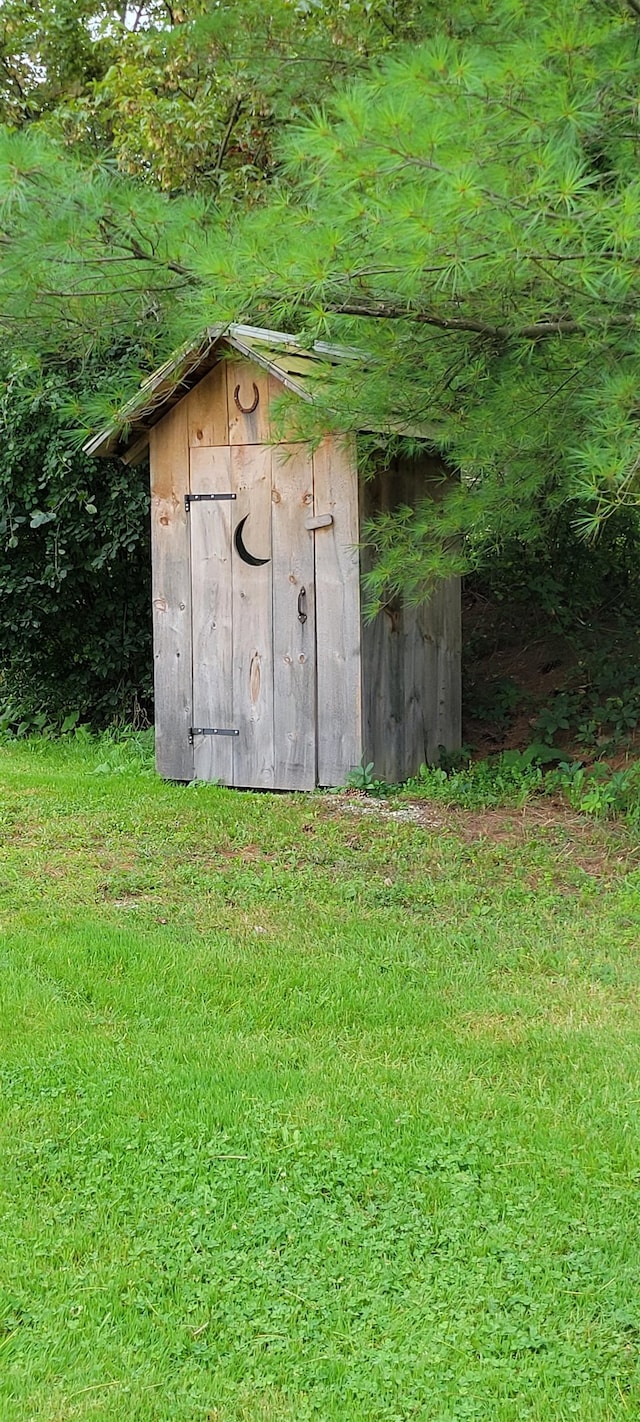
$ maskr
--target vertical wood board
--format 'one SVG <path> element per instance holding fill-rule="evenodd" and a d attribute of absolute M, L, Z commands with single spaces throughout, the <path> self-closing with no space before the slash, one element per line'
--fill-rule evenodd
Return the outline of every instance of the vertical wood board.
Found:
<path fill-rule="evenodd" d="M 189 435 L 189 443 L 191 447 L 222 446 L 228 444 L 228 422 L 225 362 L 221 361 L 197 384 L 185 398 Z"/>
<path fill-rule="evenodd" d="M 393 783 L 416 773 L 423 762 L 438 762 L 440 745 L 452 750 L 460 745 L 460 580 L 452 579 L 438 585 L 421 607 L 409 607 L 396 600 L 372 621 L 363 625 L 363 681 L 365 757 L 373 761 L 377 774 Z M 365 519 L 381 512 L 390 512 L 400 504 L 414 506 L 427 495 L 439 500 L 447 474 L 441 459 L 425 456 L 400 461 L 365 484 L 361 491 L 361 517 Z M 370 550 L 362 549 L 362 569 L 365 573 L 371 564 Z"/>
<path fill-rule="evenodd" d="M 313 789 L 316 782 L 316 711 L 314 534 L 305 528 L 305 519 L 313 510 L 313 469 L 306 445 L 296 444 L 272 449 L 272 516 L 275 784 L 278 789 Z M 299 610 L 307 620 L 300 620 Z"/>
<path fill-rule="evenodd" d="M 421 662 L 422 644 L 414 610 L 405 606 L 397 597 L 372 620 L 363 619 L 362 632 L 364 759 L 373 763 L 376 774 L 391 783 L 405 779 L 425 760 L 426 744 L 422 700 Z M 380 472 L 375 479 L 366 481 L 360 488 L 361 523 L 380 512 L 392 511 L 399 503 L 411 505 L 424 493 L 413 474 L 395 469 Z M 372 550 L 365 546 L 361 551 L 361 574 L 366 574 L 374 564 Z"/>
<path fill-rule="evenodd" d="M 416 770 L 425 758 L 425 735 L 420 682 L 416 683 L 416 636 L 415 617 L 410 609 L 399 606 L 389 606 L 371 622 L 364 622 L 362 630 L 364 759 L 374 764 L 376 774 L 391 783 L 404 779 Z"/>
<path fill-rule="evenodd" d="M 243 536 L 246 549 L 254 557 L 269 560 L 259 566 L 246 565 L 233 545 L 233 699 L 234 721 L 240 735 L 234 740 L 234 784 L 240 787 L 274 788 L 273 658 L 271 512 L 271 448 L 262 446 L 236 446 L 231 448 L 232 487 L 238 496 L 233 506 L 234 531 L 246 515 Z"/>
<path fill-rule="evenodd" d="M 299 408 L 303 403 L 298 395 L 293 395 L 273 373 L 268 374 L 268 386 L 270 442 L 285 446 L 304 441 L 305 437 L 300 431 L 297 416 Z M 283 402 L 277 416 L 274 412 L 274 401 Z"/>
<path fill-rule="evenodd" d="M 221 729 L 232 729 L 234 725 L 233 698 L 232 541 L 234 502 L 225 500 L 193 502 L 190 510 L 193 628 L 193 725 Z M 232 786 L 235 738 L 230 736 L 201 736 L 194 740 L 194 767 L 196 778 Z M 225 493 L 231 491 L 231 454 L 229 446 L 218 448 L 194 448 L 191 452 L 191 479 L 193 492 Z"/>
<path fill-rule="evenodd" d="M 238 361 L 225 361 L 224 366 L 226 375 L 229 440 L 232 445 L 259 445 L 268 443 L 271 435 L 269 410 L 270 390 L 270 375 L 258 365 L 243 359 Z M 248 413 L 241 411 L 236 402 L 236 391 L 238 400 Z M 258 400 L 255 410 L 250 411 L 257 394 Z"/>
<path fill-rule="evenodd" d="M 417 609 L 418 621 L 424 648 L 424 668 L 423 672 L 427 733 L 427 760 L 435 764 L 439 759 L 439 747 L 454 751 L 460 748 L 462 731 L 461 702 L 461 584 L 459 577 L 445 580 L 435 589 L 429 602 Z"/>
<path fill-rule="evenodd" d="M 159 774 L 170 779 L 191 780 L 193 776 L 193 750 L 189 743 L 192 709 L 191 582 L 189 538 L 184 497 L 189 488 L 189 451 L 185 402 L 180 402 L 150 433 L 152 589 L 156 741 L 156 763 Z"/>
<path fill-rule="evenodd" d="M 358 504 L 358 482 L 354 443 L 331 438 L 323 441 L 313 457 L 314 483 L 314 515 L 331 514 L 334 521 L 329 527 L 318 529 L 315 535 L 317 657 L 317 703 L 318 783 L 325 786 L 344 784 L 350 771 L 360 763 L 363 749 L 362 738 L 360 599 Z"/>

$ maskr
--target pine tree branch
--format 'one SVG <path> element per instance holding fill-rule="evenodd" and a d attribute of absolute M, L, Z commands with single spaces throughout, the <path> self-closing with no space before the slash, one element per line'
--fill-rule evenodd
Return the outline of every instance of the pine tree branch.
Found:
<path fill-rule="evenodd" d="M 97 225 L 102 237 L 107 245 L 116 244 L 125 249 L 128 255 L 127 259 L 133 259 L 175 274 L 195 283 L 197 280 L 189 269 L 179 263 L 158 257 L 155 250 L 145 251 L 141 244 L 131 233 L 124 232 L 119 228 L 118 224 L 106 215 L 102 215 Z M 99 253 L 94 260 L 95 265 L 100 265 L 101 257 Z"/>
<path fill-rule="evenodd" d="M 180 289 L 180 285 L 175 283 L 170 285 L 146 287 L 115 287 L 111 289 L 99 288 L 94 290 L 80 289 L 63 290 L 58 288 L 51 290 L 44 289 L 41 293 L 41 299 L 65 300 L 72 299 L 76 300 L 85 298 L 109 300 L 118 298 L 123 295 L 133 295 L 145 298 L 158 293 L 174 293 Z"/>
<path fill-rule="evenodd" d="M 229 114 L 228 120 L 221 140 L 213 169 L 214 176 L 220 174 L 229 144 L 236 124 L 242 112 L 243 106 L 243 98 L 237 97 Z"/>
<path fill-rule="evenodd" d="M 611 327 L 633 329 L 638 325 L 638 314 L 615 313 L 602 319 L 581 321 L 568 317 L 542 320 L 521 326 L 498 325 L 469 317 L 450 317 L 409 307 L 380 302 L 373 304 L 352 301 L 336 303 L 323 303 L 323 309 L 328 313 L 376 319 L 404 320 L 418 324 L 425 324 L 445 331 L 476 334 L 501 342 L 516 338 L 535 341 L 558 335 L 585 335 L 591 332 L 603 332 Z M 316 306 L 318 302 L 308 303 L 302 303 Z"/>

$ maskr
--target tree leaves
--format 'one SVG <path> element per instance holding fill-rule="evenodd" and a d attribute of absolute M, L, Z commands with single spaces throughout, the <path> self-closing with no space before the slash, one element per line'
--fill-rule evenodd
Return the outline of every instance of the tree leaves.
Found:
<path fill-rule="evenodd" d="M 0 471 L 0 581 L 3 603 L 0 648 L 3 701 L 11 704 L 11 719 L 36 724 L 34 717 L 58 724 L 75 707 L 75 715 L 104 725 L 116 717 L 130 719 L 135 702 L 150 697 L 150 635 L 146 473 L 87 459 L 68 447 L 63 380 L 36 370 L 5 370 L 0 397 L 0 433 L 3 455 Z"/>
<path fill-rule="evenodd" d="M 117 67 L 101 80 L 102 104 L 120 106 L 136 139 L 135 182 L 123 181 L 104 160 L 89 167 L 36 135 L 6 139 L 2 151 L 6 265 L 0 283 L 0 309 L 14 341 L 43 344 L 52 356 L 82 358 L 134 344 L 151 365 L 212 322 L 240 319 L 355 345 L 368 353 L 359 376 L 336 372 L 331 390 L 317 395 L 315 423 L 384 429 L 424 424 L 461 477 L 434 520 L 428 505 L 379 534 L 375 596 L 404 576 L 413 597 L 449 568 L 520 529 L 539 530 L 550 508 L 569 502 L 585 527 L 597 528 L 613 508 L 639 499 L 636 404 L 633 386 L 639 352 L 640 185 L 637 174 L 639 56 L 635 21 L 627 5 L 562 0 L 552 9 L 542 0 L 502 0 L 488 8 L 477 0 L 412 48 L 374 64 L 341 91 L 311 86 L 303 107 L 295 100 L 290 131 L 266 163 L 271 183 L 256 189 L 236 125 L 254 124 L 256 144 L 285 121 L 274 81 L 285 43 L 307 66 L 322 53 L 321 74 L 337 35 L 352 72 L 364 41 L 325 4 L 301 22 L 278 10 L 268 20 L 272 45 L 259 76 L 257 48 L 241 66 L 229 11 L 204 9 L 170 33 L 148 30 L 142 57 L 131 41 L 132 71 Z M 171 141 L 155 126 L 160 109 L 136 99 L 160 62 Z M 214 179 L 203 180 L 200 144 L 211 129 Z M 180 107 L 202 102 L 202 135 Z M 220 90 L 209 75 L 208 55 L 221 56 Z M 169 154 L 184 139 L 179 175 Z M 170 193 L 152 190 L 152 171 Z M 408 7 L 400 26 L 419 23 Z M 171 185 L 200 189 L 191 198 Z M 256 17 L 256 46 L 265 39 Z M 281 94 L 294 96 L 285 76 Z"/>

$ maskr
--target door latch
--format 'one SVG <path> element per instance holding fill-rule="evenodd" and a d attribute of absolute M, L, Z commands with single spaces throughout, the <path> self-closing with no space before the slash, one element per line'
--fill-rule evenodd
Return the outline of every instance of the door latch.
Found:
<path fill-rule="evenodd" d="M 188 493 L 184 495 L 185 510 L 189 514 L 191 504 L 195 502 L 235 500 L 237 496 L 235 492 L 222 492 L 218 493 Z"/>
<path fill-rule="evenodd" d="M 191 727 L 189 730 L 189 743 L 193 744 L 195 737 L 202 736 L 228 736 L 235 737 L 239 736 L 239 730 L 234 728 Z"/>

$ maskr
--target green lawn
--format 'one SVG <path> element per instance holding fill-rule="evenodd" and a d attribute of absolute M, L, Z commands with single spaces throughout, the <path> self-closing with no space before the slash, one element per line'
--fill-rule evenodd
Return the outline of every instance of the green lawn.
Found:
<path fill-rule="evenodd" d="M 166 785 L 116 755 L 109 773 L 99 748 L 41 744 L 0 748 L 2 844 L 0 856 L 2 1161 L 0 1183 L 0 1419 L 4 1422 L 306 1422 L 409 1422 L 637 1419 L 640 1415 L 639 1024 L 637 996 L 640 898 L 637 846 L 626 832 L 551 820 L 435 814 L 431 828 L 337 796 L 270 796 Z"/>

